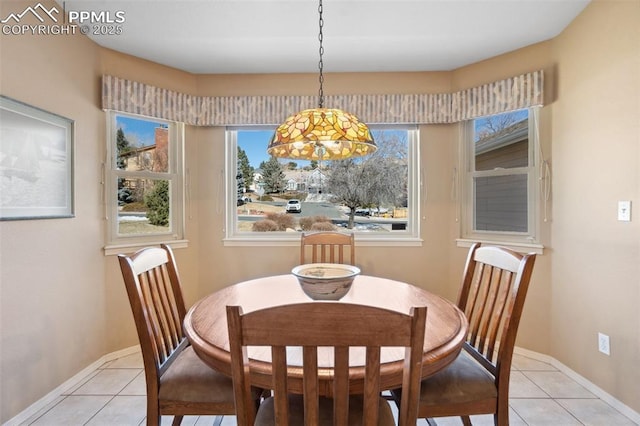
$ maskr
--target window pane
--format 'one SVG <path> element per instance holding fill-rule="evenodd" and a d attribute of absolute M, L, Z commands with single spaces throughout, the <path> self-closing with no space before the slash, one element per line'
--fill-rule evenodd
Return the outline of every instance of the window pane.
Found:
<path fill-rule="evenodd" d="M 475 230 L 482 231 L 527 232 L 528 217 L 527 208 L 527 175 L 508 175 L 504 176 L 476 177 L 474 180 Z"/>
<path fill-rule="evenodd" d="M 237 130 L 237 162 L 236 185 L 237 191 L 236 222 L 238 232 L 333 230 L 368 232 L 408 232 L 410 220 L 408 209 L 409 130 L 405 128 L 375 128 L 371 130 L 379 150 L 369 156 L 337 161 L 312 161 L 271 158 L 266 153 L 266 148 L 272 135 L 273 130 Z"/>
<path fill-rule="evenodd" d="M 171 232 L 170 221 L 170 185 L 168 180 L 160 180 L 136 178 L 118 178 L 118 235 L 134 235 Z"/>
<path fill-rule="evenodd" d="M 136 171 L 169 172 L 169 167 L 168 149 L 169 131 L 167 124 L 151 120 L 116 115 L 116 166 L 119 170 Z"/>
<path fill-rule="evenodd" d="M 474 120 L 475 171 L 479 171 L 520 167 L 525 167 L 529 165 L 528 116 L 527 110 L 513 112 L 496 115 Z"/>

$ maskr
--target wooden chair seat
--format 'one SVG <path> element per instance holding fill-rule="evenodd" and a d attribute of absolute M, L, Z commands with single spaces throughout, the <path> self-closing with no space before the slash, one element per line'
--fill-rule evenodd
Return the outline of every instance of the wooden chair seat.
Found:
<path fill-rule="evenodd" d="M 184 405 L 205 404 L 216 412 L 227 410 L 229 415 L 234 413 L 233 384 L 231 378 L 214 370 L 203 362 L 195 353 L 192 347 L 188 346 L 180 352 L 167 371 L 160 378 L 159 398 L 161 411 L 166 404 L 171 406 Z M 255 399 L 260 395 L 256 394 Z"/>
<path fill-rule="evenodd" d="M 452 407 L 457 404 L 464 406 L 470 403 L 474 404 L 473 414 L 493 413 L 497 404 L 497 391 L 494 381 L 494 377 L 489 374 L 484 367 L 465 354 L 461 354 L 451 365 L 425 380 L 422 381 L 421 387 L 419 417 L 442 417 L 438 410 L 442 406 Z M 457 413 L 464 411 L 462 407 L 458 409 L 452 408 Z"/>
<path fill-rule="evenodd" d="M 294 426 L 304 426 L 304 399 L 302 395 L 289 395 L 289 425 Z M 271 397 L 266 399 L 261 405 L 258 411 L 254 425 L 257 426 L 275 426 L 275 398 Z M 349 410 L 348 425 L 362 425 L 363 413 L 363 397 L 353 396 L 349 400 Z M 319 425 L 325 425 L 330 426 L 334 425 L 333 408 L 333 399 L 321 397 L 319 401 L 320 414 L 319 415 Z M 385 398 L 379 397 L 379 412 L 378 425 L 395 425 L 395 421 L 388 402 Z"/>

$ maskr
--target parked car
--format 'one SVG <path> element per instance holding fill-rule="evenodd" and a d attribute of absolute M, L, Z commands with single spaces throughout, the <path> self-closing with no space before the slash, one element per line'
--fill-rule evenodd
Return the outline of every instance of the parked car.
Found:
<path fill-rule="evenodd" d="M 301 209 L 301 204 L 300 200 L 294 199 L 292 199 L 288 201 L 288 202 L 285 209 L 287 213 L 301 213 L 302 207 Z"/>

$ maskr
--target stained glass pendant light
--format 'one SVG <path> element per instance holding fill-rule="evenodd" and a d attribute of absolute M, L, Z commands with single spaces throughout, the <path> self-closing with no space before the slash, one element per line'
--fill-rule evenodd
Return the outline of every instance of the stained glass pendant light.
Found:
<path fill-rule="evenodd" d="M 324 107 L 323 78 L 323 11 L 322 0 L 319 0 L 319 40 L 320 44 L 319 53 L 319 108 L 303 110 L 289 117 L 276 130 L 267 149 L 267 153 L 273 156 L 284 158 L 314 160 L 335 160 L 366 155 L 375 152 L 377 148 L 368 127 L 355 116 L 342 110 Z"/>

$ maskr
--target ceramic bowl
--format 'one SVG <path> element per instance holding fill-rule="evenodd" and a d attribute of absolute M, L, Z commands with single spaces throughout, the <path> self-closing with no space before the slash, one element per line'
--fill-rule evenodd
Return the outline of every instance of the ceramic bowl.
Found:
<path fill-rule="evenodd" d="M 350 289 L 354 279 L 360 272 L 360 268 L 350 265 L 326 263 L 314 263 L 308 264 L 300 265 L 292 269 L 292 274 L 296 276 L 303 291 L 311 298 L 315 300 L 338 300 L 344 296 Z"/>

